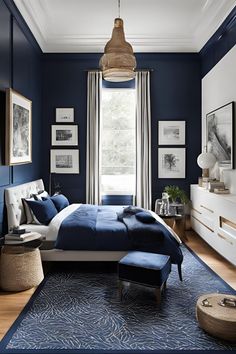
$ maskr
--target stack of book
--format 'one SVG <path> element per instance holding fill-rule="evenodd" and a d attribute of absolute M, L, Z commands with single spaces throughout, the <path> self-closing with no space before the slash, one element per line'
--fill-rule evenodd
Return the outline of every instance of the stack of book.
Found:
<path fill-rule="evenodd" d="M 219 181 L 215 180 L 217 181 L 209 181 L 209 183 L 208 188 L 210 192 L 214 192 L 215 189 L 225 189 L 225 187 L 224 182 Z"/>
<path fill-rule="evenodd" d="M 12 244 L 32 241 L 40 238 L 41 235 L 39 233 L 35 232 L 26 232 L 21 234 L 19 233 L 10 233 L 6 235 L 5 236 L 5 244 Z"/>

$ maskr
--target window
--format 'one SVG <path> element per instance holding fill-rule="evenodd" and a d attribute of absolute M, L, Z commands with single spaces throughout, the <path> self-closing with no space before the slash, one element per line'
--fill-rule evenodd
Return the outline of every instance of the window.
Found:
<path fill-rule="evenodd" d="M 102 109 L 101 132 L 101 169 L 100 173 L 101 187 L 101 191 L 102 195 L 120 194 L 135 194 L 135 180 L 136 158 L 135 124 L 135 89 L 110 89 L 104 88 L 102 91 Z"/>

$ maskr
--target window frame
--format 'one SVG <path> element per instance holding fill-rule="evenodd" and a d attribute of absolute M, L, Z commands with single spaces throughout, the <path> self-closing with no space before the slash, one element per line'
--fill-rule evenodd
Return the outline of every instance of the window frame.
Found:
<path fill-rule="evenodd" d="M 99 171 L 100 187 L 101 187 L 101 179 L 102 175 L 101 171 L 102 167 L 102 122 L 103 118 L 102 111 L 102 96 L 104 91 L 109 91 L 109 92 L 113 91 L 120 92 L 124 92 L 124 91 L 128 92 L 132 90 L 135 94 L 136 89 L 136 85 L 135 87 L 126 88 L 116 87 L 118 88 L 112 87 L 113 88 L 106 87 L 102 87 L 101 94 L 101 114 L 100 129 L 99 134 L 101 139 L 101 143 L 99 151 L 100 166 Z M 133 193 L 129 192 L 129 193 L 122 191 L 108 191 L 104 193 L 102 192 L 101 188 L 100 189 L 100 196 L 110 196 L 114 195 L 115 196 L 129 195 L 133 195 L 133 201 L 135 197 L 135 187 Z M 135 157 L 136 155 L 136 120 L 134 116 L 135 122 L 135 129 L 134 127 L 135 135 Z M 135 172 L 134 174 L 135 178 L 135 182 L 136 180 L 136 171 L 137 173 L 136 166 L 136 162 L 135 164 Z M 136 94 L 134 103 L 136 108 Z"/>

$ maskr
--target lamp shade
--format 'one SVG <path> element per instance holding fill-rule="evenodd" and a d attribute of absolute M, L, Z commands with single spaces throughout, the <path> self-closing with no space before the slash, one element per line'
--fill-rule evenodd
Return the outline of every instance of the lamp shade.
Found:
<path fill-rule="evenodd" d="M 107 43 L 104 50 L 104 54 L 100 60 L 99 65 L 103 73 L 103 78 L 108 81 L 117 82 L 132 80 L 135 76 L 136 60 L 133 51 L 132 47 L 129 43 L 125 41 L 125 38 L 123 24 L 123 20 L 120 18 L 115 18 L 114 26 L 111 39 Z"/>
<path fill-rule="evenodd" d="M 216 160 L 215 156 L 211 153 L 207 152 L 203 152 L 198 156 L 197 161 L 198 166 L 203 169 L 208 169 L 213 167 L 216 161 Z"/>

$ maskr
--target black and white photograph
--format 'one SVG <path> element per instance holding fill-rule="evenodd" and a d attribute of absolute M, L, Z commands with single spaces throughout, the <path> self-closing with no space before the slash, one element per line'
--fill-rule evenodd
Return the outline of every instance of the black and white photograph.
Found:
<path fill-rule="evenodd" d="M 52 137 L 52 145 L 54 146 L 58 145 L 59 146 L 68 145 L 73 146 L 78 145 L 78 126 L 76 125 L 52 125 L 51 129 Z"/>
<path fill-rule="evenodd" d="M 207 151 L 215 155 L 216 159 L 218 163 L 219 167 L 223 167 L 231 169 L 234 168 L 234 158 L 233 154 L 234 150 L 233 129 L 233 119 L 234 121 L 233 112 L 233 103 L 231 102 L 206 115 L 206 139 Z"/>
<path fill-rule="evenodd" d="M 32 102 L 20 94 L 11 89 L 7 90 L 7 100 L 6 111 L 7 115 L 6 120 L 6 165 L 12 165 L 23 164 L 32 162 Z"/>
<path fill-rule="evenodd" d="M 185 143 L 185 121 L 159 121 L 158 124 L 158 144 L 161 145 L 184 145 Z"/>
<path fill-rule="evenodd" d="M 74 108 L 56 108 L 56 122 L 61 123 L 70 123 L 74 122 Z"/>
<path fill-rule="evenodd" d="M 79 173 L 79 150 L 51 150 L 51 173 Z"/>
<path fill-rule="evenodd" d="M 185 178 L 185 148 L 159 148 L 158 151 L 158 178 Z"/>

